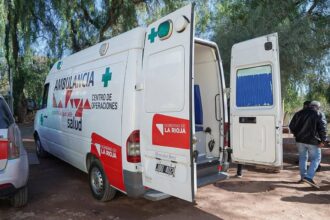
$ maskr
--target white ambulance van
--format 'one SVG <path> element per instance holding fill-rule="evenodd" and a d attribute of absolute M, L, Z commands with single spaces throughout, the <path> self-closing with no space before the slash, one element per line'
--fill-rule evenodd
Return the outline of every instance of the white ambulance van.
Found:
<path fill-rule="evenodd" d="M 188 5 L 164 17 L 145 28 L 139 27 L 67 57 L 55 63 L 46 80 L 42 108 L 38 111 L 35 121 L 35 137 L 38 156 L 45 156 L 48 152 L 89 174 L 89 183 L 93 195 L 97 200 L 106 201 L 112 199 L 117 190 L 134 197 L 142 196 L 155 200 L 165 195 L 169 195 L 193 202 L 198 187 L 227 179 L 229 130 L 231 130 L 232 161 L 244 164 L 256 164 L 273 167 L 282 167 L 281 107 L 279 55 L 277 34 L 268 35 L 234 45 L 232 49 L 230 104 L 231 113 L 229 121 L 225 82 L 219 50 L 215 43 L 194 37 L 194 5 Z"/>

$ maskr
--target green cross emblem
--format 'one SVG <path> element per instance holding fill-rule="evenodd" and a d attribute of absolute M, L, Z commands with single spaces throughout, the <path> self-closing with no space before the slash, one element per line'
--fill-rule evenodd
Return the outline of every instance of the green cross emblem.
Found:
<path fill-rule="evenodd" d="M 156 38 L 158 34 L 155 30 L 155 28 L 153 28 L 152 27 L 151 32 L 148 36 L 148 40 L 150 40 L 150 43 L 154 43 L 155 39 Z"/>
<path fill-rule="evenodd" d="M 110 67 L 107 67 L 104 74 L 102 76 L 102 82 L 104 83 L 104 87 L 108 87 L 108 82 L 111 81 L 112 76 L 112 72 L 110 72 Z"/>

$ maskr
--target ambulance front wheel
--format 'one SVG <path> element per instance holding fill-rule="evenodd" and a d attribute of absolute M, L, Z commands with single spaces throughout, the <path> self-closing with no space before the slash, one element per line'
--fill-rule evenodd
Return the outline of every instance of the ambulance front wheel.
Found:
<path fill-rule="evenodd" d="M 94 198 L 95 198 L 100 201 L 105 202 L 111 200 L 115 197 L 116 193 L 116 189 L 110 186 L 110 185 L 106 176 L 103 168 L 99 160 L 94 160 L 91 165 L 89 171 L 89 184 Z"/>
<path fill-rule="evenodd" d="M 33 135 L 35 136 L 35 137 L 36 153 L 39 158 L 46 158 L 48 155 L 47 151 L 45 151 L 42 145 L 39 137 L 38 134 Z"/>

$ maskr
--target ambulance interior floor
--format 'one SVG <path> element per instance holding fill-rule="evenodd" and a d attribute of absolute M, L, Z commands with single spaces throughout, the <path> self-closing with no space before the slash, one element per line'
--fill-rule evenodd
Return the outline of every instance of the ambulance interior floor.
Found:
<path fill-rule="evenodd" d="M 119 193 L 115 200 L 105 203 L 97 202 L 92 196 L 88 184 L 88 179 L 86 174 L 54 157 L 40 159 L 40 164 L 34 164 L 30 166 L 29 190 L 29 201 L 26 207 L 18 209 L 12 208 L 7 200 L 0 200 L 0 219 L 284 219 L 327 219 L 330 214 L 330 149 L 323 149 L 322 170 L 316 174 L 315 180 L 322 187 L 318 190 L 304 184 L 298 184 L 299 177 L 298 168 L 296 163 L 297 155 L 295 144 L 291 136 L 285 136 L 284 141 L 284 169 L 279 173 L 255 167 L 245 166 L 243 172 L 243 178 L 235 178 L 236 167 L 234 163 L 229 171 L 231 178 L 228 180 L 200 188 L 196 197 L 196 203 L 192 204 L 172 197 L 158 202 L 154 202 L 143 199 L 133 199 Z M 33 128 L 31 124 L 20 125 L 27 152 L 33 153 L 35 149 L 32 137 Z"/>

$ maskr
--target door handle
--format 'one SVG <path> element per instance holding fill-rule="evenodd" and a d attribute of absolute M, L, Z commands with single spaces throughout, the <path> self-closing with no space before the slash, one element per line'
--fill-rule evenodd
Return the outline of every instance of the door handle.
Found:
<path fill-rule="evenodd" d="M 220 97 L 220 94 L 216 94 L 215 97 L 215 117 L 216 121 L 220 122 L 221 120 L 221 118 L 219 118 L 217 113 L 218 113 L 217 97 L 221 98 Z"/>
<path fill-rule="evenodd" d="M 239 123 L 255 124 L 258 123 L 256 121 L 256 117 L 239 117 Z"/>

